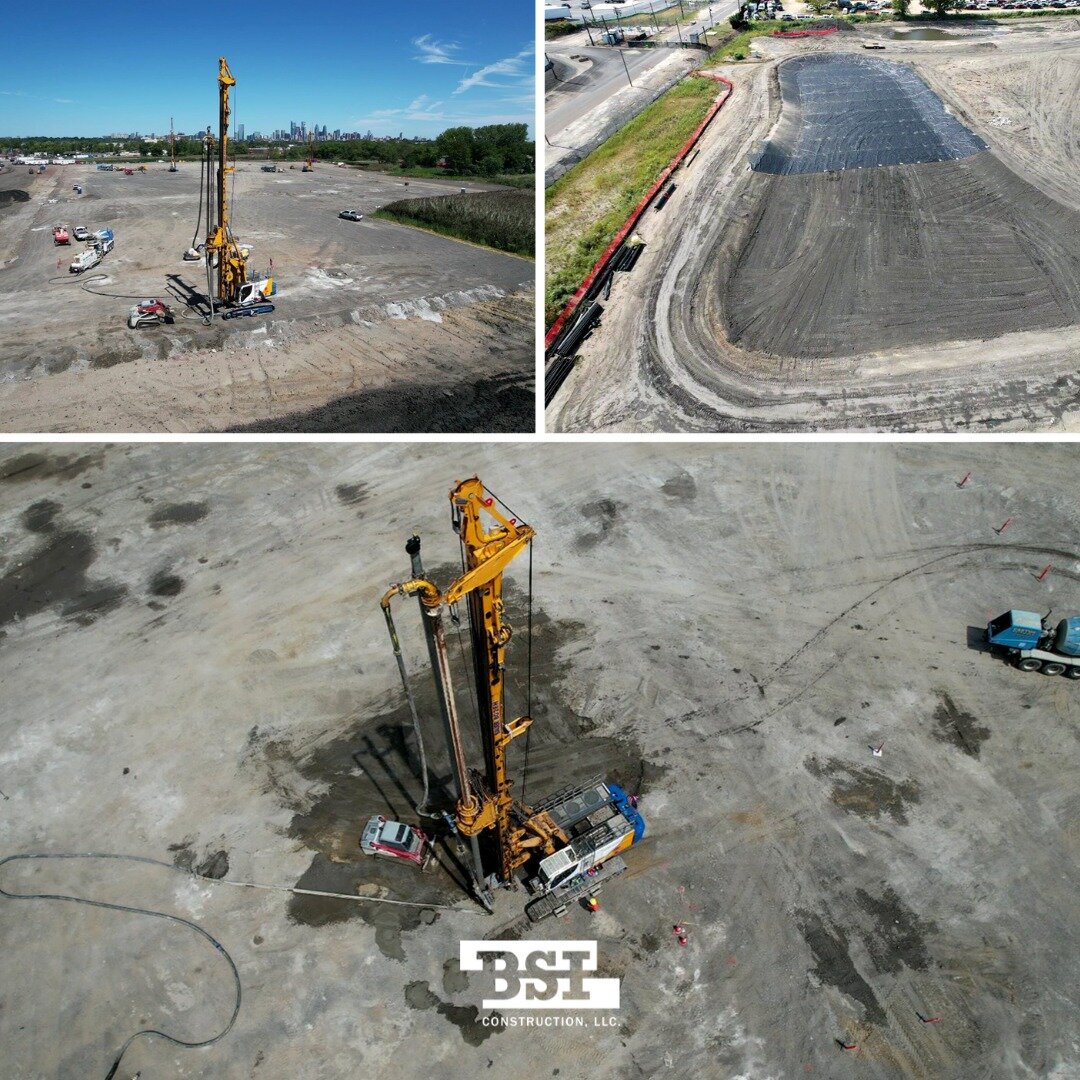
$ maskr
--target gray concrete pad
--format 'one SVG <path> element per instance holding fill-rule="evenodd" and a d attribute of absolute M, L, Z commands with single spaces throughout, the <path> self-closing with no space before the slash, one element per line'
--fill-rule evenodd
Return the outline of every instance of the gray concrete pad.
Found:
<path fill-rule="evenodd" d="M 191 867 L 228 855 L 228 878 L 441 904 L 459 910 L 408 909 L 243 890 L 141 865 L 8 864 L 0 883 L 10 891 L 57 891 L 178 914 L 212 932 L 237 962 L 245 996 L 234 1031 L 207 1050 L 184 1050 L 142 1039 L 130 1049 L 119 1076 L 220 1077 L 585 1077 L 1067 1078 L 1078 1074 L 1077 684 L 1018 671 L 979 649 L 979 627 L 1008 606 L 1066 614 L 1080 609 L 1078 454 L 1071 445 L 592 446 L 559 445 L 7 446 L 0 453 L 0 680 L 0 853 L 101 851 L 139 854 Z M 490 1030 L 480 1007 L 492 977 L 457 970 L 460 939 L 525 937 L 522 891 L 500 893 L 495 917 L 482 916 L 461 892 L 448 858 L 429 875 L 361 858 L 355 846 L 361 821 L 384 810 L 409 819 L 419 785 L 401 749 L 405 708 L 377 599 L 409 570 L 403 540 L 419 528 L 430 573 L 445 585 L 459 557 L 446 517 L 448 488 L 475 471 L 538 531 L 534 568 L 534 725 L 526 798 L 599 770 L 637 790 L 650 830 L 594 915 L 578 910 L 537 927 L 537 937 L 598 940 L 601 976 L 622 979 L 622 1006 L 609 1027 Z M 5 1077 L 104 1077 L 119 1044 L 140 1026 L 203 1039 L 225 1024 L 234 992 L 224 959 L 189 929 L 156 919 L 56 902 L 0 900 L 0 1037 Z M 509 573 L 511 712 L 523 710 L 525 563 Z M 410 602 L 397 617 L 418 690 L 425 686 L 418 615 Z M 433 752 L 436 793 L 446 763 Z M 429 692 L 420 703 L 432 741 Z"/>

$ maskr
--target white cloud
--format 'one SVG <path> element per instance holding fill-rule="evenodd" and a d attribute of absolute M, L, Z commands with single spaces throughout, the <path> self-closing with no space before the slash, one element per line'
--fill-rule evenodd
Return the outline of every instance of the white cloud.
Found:
<path fill-rule="evenodd" d="M 503 89 L 528 85 L 532 85 L 534 75 L 533 66 L 530 61 L 533 54 L 533 46 L 529 44 L 513 57 L 509 57 L 484 66 L 461 80 L 453 93 L 460 94 L 478 86 L 499 89 Z"/>
<path fill-rule="evenodd" d="M 426 34 L 412 40 L 413 45 L 421 52 L 413 58 L 423 64 L 445 64 L 467 66 L 464 62 L 451 55 L 461 49 L 458 44 L 450 42 L 441 42 Z"/>

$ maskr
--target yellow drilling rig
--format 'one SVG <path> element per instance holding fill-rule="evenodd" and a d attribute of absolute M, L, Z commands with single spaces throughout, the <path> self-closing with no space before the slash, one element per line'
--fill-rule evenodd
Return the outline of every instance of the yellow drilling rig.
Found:
<path fill-rule="evenodd" d="M 178 172 L 178 167 L 176 154 L 174 120 L 170 116 L 170 164 L 168 170 L 171 174 Z"/>
<path fill-rule="evenodd" d="M 186 259 L 205 257 L 208 299 L 212 313 L 220 309 L 223 319 L 271 313 L 275 306 L 268 299 L 277 293 L 276 283 L 269 275 L 249 278 L 248 265 L 249 250 L 237 242 L 230 228 L 228 182 L 235 170 L 228 160 L 228 132 L 230 113 L 229 90 L 237 84 L 225 58 L 219 58 L 219 128 L 216 140 L 209 127 L 202 141 L 204 146 L 200 192 L 200 212 L 205 201 L 206 239 L 200 247 L 194 244 L 185 254 Z M 196 224 L 196 237 L 200 226 Z"/>
<path fill-rule="evenodd" d="M 450 493 L 452 527 L 461 540 L 464 573 L 443 591 L 424 576 L 420 537 L 412 535 L 405 546 L 411 560 L 411 578 L 388 589 L 381 603 L 418 739 L 421 728 L 390 606 L 395 597 L 417 595 L 452 772 L 455 810 L 446 816 L 453 832 L 468 841 L 471 853 L 469 870 L 475 897 L 491 911 L 494 887 L 516 887 L 515 874 L 520 871 L 533 898 L 525 907 L 531 921 L 562 912 L 573 900 L 597 893 L 605 882 L 627 868 L 619 854 L 644 836 L 646 824 L 636 808 L 636 799 L 616 784 L 595 779 L 564 789 L 532 806 L 513 797 L 507 767 L 507 749 L 512 741 L 526 734 L 533 722 L 529 715 L 509 719 L 504 710 L 506 653 L 512 636 L 503 601 L 503 573 L 508 564 L 531 547 L 535 535 L 475 478 L 458 483 Z M 458 605 L 466 604 L 483 768 L 469 768 L 454 691 L 443 615 L 448 612 L 452 624 L 459 624 Z M 529 678 L 531 684 L 531 566 L 530 562 Z"/>

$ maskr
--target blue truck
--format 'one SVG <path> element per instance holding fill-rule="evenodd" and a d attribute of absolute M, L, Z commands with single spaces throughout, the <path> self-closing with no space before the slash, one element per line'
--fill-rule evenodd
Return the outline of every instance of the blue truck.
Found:
<path fill-rule="evenodd" d="M 990 621 L 987 627 L 987 640 L 991 650 L 1001 652 L 1022 671 L 1041 671 L 1047 675 L 1064 675 L 1069 678 L 1080 679 L 1080 617 L 1064 618 L 1052 629 L 1049 611 L 1046 616 L 1014 609 L 1006 612 Z"/>

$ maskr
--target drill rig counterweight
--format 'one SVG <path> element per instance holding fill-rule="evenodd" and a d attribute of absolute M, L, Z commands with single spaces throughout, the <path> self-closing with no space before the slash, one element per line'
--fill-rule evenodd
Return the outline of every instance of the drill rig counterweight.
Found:
<path fill-rule="evenodd" d="M 527 908 L 533 919 L 562 910 L 579 888 L 595 890 L 599 867 L 610 877 L 623 865 L 615 856 L 644 836 L 645 826 L 631 798 L 615 784 L 590 783 L 566 789 L 534 809 L 512 797 L 506 750 L 534 722 L 527 715 L 508 719 L 505 712 L 505 669 L 507 648 L 513 636 L 503 602 L 503 571 L 533 543 L 534 529 L 509 515 L 476 477 L 457 484 L 450 493 L 452 525 L 461 540 L 465 572 L 443 592 L 424 576 L 419 537 L 411 536 L 406 549 L 411 558 L 411 580 L 391 586 L 381 601 L 418 739 L 421 729 L 390 608 L 395 595 L 418 596 L 443 728 L 453 770 L 456 832 L 471 842 L 473 891 L 489 910 L 493 906 L 488 884 L 513 887 L 515 870 L 536 864 L 529 886 L 541 896 Z M 467 605 L 476 701 L 485 768 L 469 770 L 458 717 L 442 615 L 444 608 L 453 613 L 462 600 Z M 479 838 L 485 838 L 488 858 L 484 861 Z"/>

